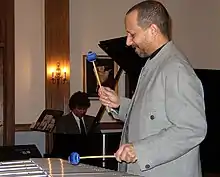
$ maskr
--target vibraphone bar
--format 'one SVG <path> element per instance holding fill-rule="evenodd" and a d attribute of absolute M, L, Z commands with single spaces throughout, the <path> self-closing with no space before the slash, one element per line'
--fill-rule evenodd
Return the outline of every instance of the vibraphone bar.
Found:
<path fill-rule="evenodd" d="M 118 177 L 133 177 L 136 175 L 132 175 L 125 173 L 123 173 L 99 167 L 84 164 L 72 165 L 68 162 L 68 161 L 56 158 L 34 158 L 28 160 L 0 162 L 0 176 L 5 177 L 38 177 L 50 177 L 54 176 L 59 177 L 66 177 L 64 176 L 73 177 L 77 176 L 80 177 L 113 177 L 111 176 Z"/>

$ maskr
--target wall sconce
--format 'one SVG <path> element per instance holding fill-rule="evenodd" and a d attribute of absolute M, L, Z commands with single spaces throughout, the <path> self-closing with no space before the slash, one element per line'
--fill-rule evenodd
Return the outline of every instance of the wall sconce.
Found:
<path fill-rule="evenodd" d="M 56 68 L 55 71 L 51 71 L 51 79 L 53 84 L 57 83 L 57 84 L 61 83 L 64 84 L 67 80 L 67 76 L 66 69 L 61 70 L 60 66 L 60 62 L 57 62 Z"/>

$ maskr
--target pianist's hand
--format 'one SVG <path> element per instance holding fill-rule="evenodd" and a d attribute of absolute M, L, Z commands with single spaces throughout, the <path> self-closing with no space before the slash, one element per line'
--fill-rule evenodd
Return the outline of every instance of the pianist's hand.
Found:
<path fill-rule="evenodd" d="M 119 97 L 117 95 L 114 90 L 113 90 L 108 87 L 102 87 L 104 86 L 100 87 L 98 91 L 99 99 L 103 105 L 113 108 L 115 108 L 119 107 L 120 103 Z"/>
<path fill-rule="evenodd" d="M 134 148 L 132 144 L 124 144 L 120 146 L 120 147 L 115 154 L 115 156 L 117 160 L 117 161 L 121 162 L 123 161 L 127 163 L 132 163 L 136 162 L 137 159 L 136 154 L 134 150 Z"/>

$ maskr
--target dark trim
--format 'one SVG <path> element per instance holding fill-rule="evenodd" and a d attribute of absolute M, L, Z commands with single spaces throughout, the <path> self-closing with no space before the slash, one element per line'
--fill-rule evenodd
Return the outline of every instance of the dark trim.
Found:
<path fill-rule="evenodd" d="M 26 131 L 32 131 L 30 128 L 31 124 L 16 124 L 15 127 L 15 132 L 20 132 L 23 131 L 21 132 Z"/>
<path fill-rule="evenodd" d="M 3 65 L 3 96 L 4 103 L 3 114 L 3 121 L 4 125 L 3 132 L 3 144 L 6 145 L 14 145 L 15 139 L 15 86 L 15 64 L 14 60 L 15 56 L 14 37 L 15 30 L 14 29 L 14 0 L 5 0 L 4 2 L 6 7 L 5 20 L 5 45 Z"/>
<path fill-rule="evenodd" d="M 123 122 L 102 122 L 104 123 L 100 123 L 100 126 L 102 130 L 115 129 L 122 129 L 123 127 Z"/>
<path fill-rule="evenodd" d="M 102 122 L 104 123 L 100 123 L 101 130 L 107 130 L 118 129 L 122 129 L 123 127 L 123 122 Z M 16 124 L 15 127 L 15 132 L 26 131 L 34 131 L 30 129 L 31 124 Z"/>
<path fill-rule="evenodd" d="M 0 42 L 0 48 L 4 48 L 5 46 L 4 42 Z"/>
<path fill-rule="evenodd" d="M 45 77 L 46 77 L 45 82 L 45 105 L 46 109 L 53 109 L 64 110 L 64 100 L 68 100 L 70 96 L 70 86 L 68 72 L 67 75 L 67 82 L 64 84 L 60 83 L 59 85 L 51 83 L 51 78 L 47 77 L 47 67 L 52 64 L 56 64 L 58 59 L 62 68 L 62 64 L 70 68 L 70 61 L 69 32 L 69 0 L 45 0 L 45 65 L 46 70 Z M 53 134 L 46 133 L 46 141 L 45 145 L 46 145 L 45 149 L 46 153 L 51 153 L 53 146 Z"/>

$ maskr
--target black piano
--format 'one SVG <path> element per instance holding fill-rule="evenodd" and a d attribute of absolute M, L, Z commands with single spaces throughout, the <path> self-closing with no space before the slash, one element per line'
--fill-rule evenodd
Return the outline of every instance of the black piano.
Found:
<path fill-rule="evenodd" d="M 208 131 L 207 136 L 201 145 L 201 155 L 202 167 L 203 171 L 209 173 L 213 173 L 220 172 L 220 161 L 219 163 L 220 155 L 220 138 L 219 140 L 220 133 L 218 113 L 220 98 L 220 70 L 199 69 L 195 69 L 195 71 L 203 83 L 205 98 L 206 113 L 208 126 Z M 141 68 L 145 65 L 146 59 L 143 59 L 138 56 L 131 47 L 126 47 L 126 39 L 127 38 L 123 37 L 116 38 L 102 41 L 98 44 L 100 48 L 114 60 L 119 66 L 118 73 L 115 78 L 115 83 L 110 85 L 114 85 L 120 78 L 121 71 L 125 71 L 126 75 L 125 88 L 126 88 L 125 93 L 127 97 L 131 98 L 134 91 L 136 87 L 136 85 Z M 103 153 L 103 134 L 95 135 L 91 134 L 86 142 L 91 144 L 94 146 L 88 146 L 88 144 L 84 144 L 78 148 L 76 144 L 77 140 L 82 138 L 72 135 L 55 135 L 55 141 L 54 147 L 56 147 L 60 144 L 63 144 L 63 149 L 57 150 L 54 154 L 60 155 L 66 158 L 70 151 L 77 151 L 84 155 L 99 155 L 104 153 L 110 155 L 116 151 L 118 147 L 120 140 L 121 133 L 120 132 L 116 133 L 104 133 L 105 137 L 105 141 L 106 149 Z M 105 159 L 105 165 L 104 167 L 117 170 L 117 162 L 113 159 L 109 160 Z M 97 114 L 96 119 L 94 126 L 100 123 L 101 118 L 105 107 L 102 105 Z M 98 161 L 89 161 L 85 162 L 93 165 L 97 165 L 103 167 L 103 158 Z"/>

